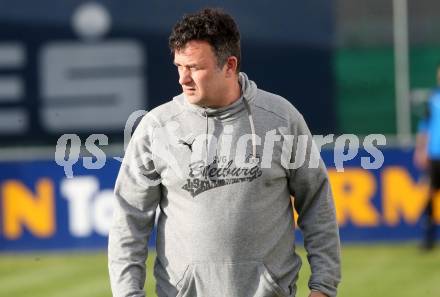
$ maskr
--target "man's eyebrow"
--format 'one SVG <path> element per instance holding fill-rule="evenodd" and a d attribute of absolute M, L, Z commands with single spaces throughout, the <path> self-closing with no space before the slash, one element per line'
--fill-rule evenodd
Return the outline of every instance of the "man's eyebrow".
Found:
<path fill-rule="evenodd" d="M 181 65 L 180 63 L 174 62 L 172 63 L 176 66 L 194 67 L 198 65 L 195 63 L 190 64 L 186 65 Z"/>

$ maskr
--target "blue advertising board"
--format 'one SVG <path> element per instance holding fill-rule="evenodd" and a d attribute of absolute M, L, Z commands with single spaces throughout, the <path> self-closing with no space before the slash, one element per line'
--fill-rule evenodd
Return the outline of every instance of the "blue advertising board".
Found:
<path fill-rule="evenodd" d="M 107 244 L 107 237 L 112 215 L 113 187 L 120 163 L 117 159 L 107 159 L 104 167 L 94 170 L 86 169 L 82 159 L 73 166 L 73 178 L 67 178 L 63 169 L 52 160 L 34 161 L 0 162 L 0 251 L 40 250 L 47 249 L 82 249 L 105 248 Z M 380 168 L 373 170 L 362 169 L 362 159 L 371 156 L 361 149 L 355 158 L 344 163 L 344 171 L 339 172 L 335 162 L 335 150 L 322 151 L 322 156 L 328 167 L 336 208 L 342 241 L 359 242 L 388 240 L 395 241 L 416 239 L 420 236 L 421 220 L 426 202 L 427 186 L 421 180 L 421 175 L 412 165 L 412 151 L 396 148 L 387 148 L 382 150 L 384 162 Z M 440 219 L 440 203 L 436 203 L 436 220 Z M 150 245 L 154 245 L 154 233 L 150 239 Z"/>
<path fill-rule="evenodd" d="M 183 15 L 211 5 L 218 7 L 218 1 L 175 1 L 171 10 L 168 2 L 154 1 L 137 1 L 132 5 L 121 5 L 120 1 L 113 0 L 88 2 L 84 1 L 65 0 L 62 5 L 56 0 L 33 1 L 18 0 L 4 2 L 0 10 L 0 100 L 0 145 L 51 145 L 61 134 L 73 132 L 84 135 L 96 132 L 108 134 L 111 145 L 122 141 L 122 133 L 126 119 L 133 112 L 140 109 L 151 109 L 166 102 L 182 91 L 168 45 L 168 38 L 173 26 Z M 321 0 L 319 6 L 300 1 L 284 1 L 271 6 L 264 0 L 253 1 L 253 9 L 236 1 L 222 1 L 221 6 L 236 18 L 242 37 L 242 70 L 263 89 L 276 92 L 289 100 L 302 111 L 306 118 L 314 118 L 310 128 L 318 133 L 327 133 L 336 129 L 336 120 L 334 98 L 334 76 L 332 63 L 333 39 L 333 10 L 331 2 Z M 277 63 L 273 63 L 276 52 Z"/>

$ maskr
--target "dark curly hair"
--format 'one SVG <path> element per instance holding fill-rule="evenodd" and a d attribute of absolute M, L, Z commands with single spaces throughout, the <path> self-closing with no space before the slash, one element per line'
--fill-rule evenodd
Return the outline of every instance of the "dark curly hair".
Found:
<path fill-rule="evenodd" d="M 198 12 L 186 15 L 174 26 L 169 39 L 169 46 L 172 52 L 183 49 L 188 42 L 194 40 L 200 40 L 208 42 L 212 47 L 217 59 L 217 63 L 219 67 L 223 67 L 230 56 L 234 56 L 238 59 L 237 68 L 237 72 L 239 72 L 241 61 L 240 34 L 237 26 L 232 17 L 221 9 L 206 8 Z"/>

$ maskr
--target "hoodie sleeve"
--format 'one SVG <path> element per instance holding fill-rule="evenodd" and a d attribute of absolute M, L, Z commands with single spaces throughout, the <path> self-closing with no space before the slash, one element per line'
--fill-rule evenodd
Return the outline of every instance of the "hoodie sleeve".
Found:
<path fill-rule="evenodd" d="M 338 227 L 336 220 L 334 204 L 329 181 L 326 169 L 317 149 L 313 144 L 312 136 L 302 116 L 298 115 L 299 120 L 295 123 L 294 132 L 294 143 L 292 153 L 292 160 L 296 154 L 297 150 L 306 155 L 304 163 L 296 169 L 290 169 L 289 186 L 291 194 L 295 197 L 294 202 L 294 206 L 298 214 L 298 225 L 303 234 L 304 240 L 304 245 L 307 252 L 307 256 L 312 272 L 309 284 L 309 289 L 320 291 L 331 297 L 336 296 L 337 290 L 337 286 L 340 281 L 340 243 Z M 300 147 L 298 140 L 301 135 L 307 139 L 307 149 Z"/>
<path fill-rule="evenodd" d="M 108 255 L 109 272 L 112 291 L 114 297 L 138 297 L 145 296 L 144 287 L 146 272 L 145 263 L 148 253 L 147 246 L 148 240 L 154 225 L 155 213 L 161 197 L 160 182 L 160 177 L 155 168 L 151 151 L 154 128 L 153 121 L 146 115 L 136 129 L 128 146 L 116 181 L 114 193 L 116 198 L 113 219 L 109 234 Z"/>

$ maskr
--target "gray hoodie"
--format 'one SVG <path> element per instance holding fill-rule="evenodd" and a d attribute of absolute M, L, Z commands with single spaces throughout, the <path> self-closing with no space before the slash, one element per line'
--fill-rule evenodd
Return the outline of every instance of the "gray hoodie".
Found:
<path fill-rule="evenodd" d="M 148 239 L 154 225 L 158 206 L 160 210 L 157 220 L 156 260 L 154 270 L 157 285 L 156 289 L 158 297 L 247 297 L 296 296 L 296 282 L 301 265 L 300 257 L 295 253 L 293 208 L 290 196 L 294 196 L 294 206 L 299 215 L 298 224 L 304 236 L 304 242 L 312 272 L 308 287 L 334 297 L 340 278 L 340 243 L 331 191 L 325 167 L 320 157 L 313 156 L 311 135 L 302 116 L 287 100 L 258 88 L 243 72 L 239 76 L 243 96 L 231 105 L 220 109 L 202 108 L 188 103 L 182 94 L 146 114 L 135 131 L 126 152 L 115 186 L 116 204 L 109 239 L 109 268 L 113 297 L 144 297 L 145 267 Z"/>

